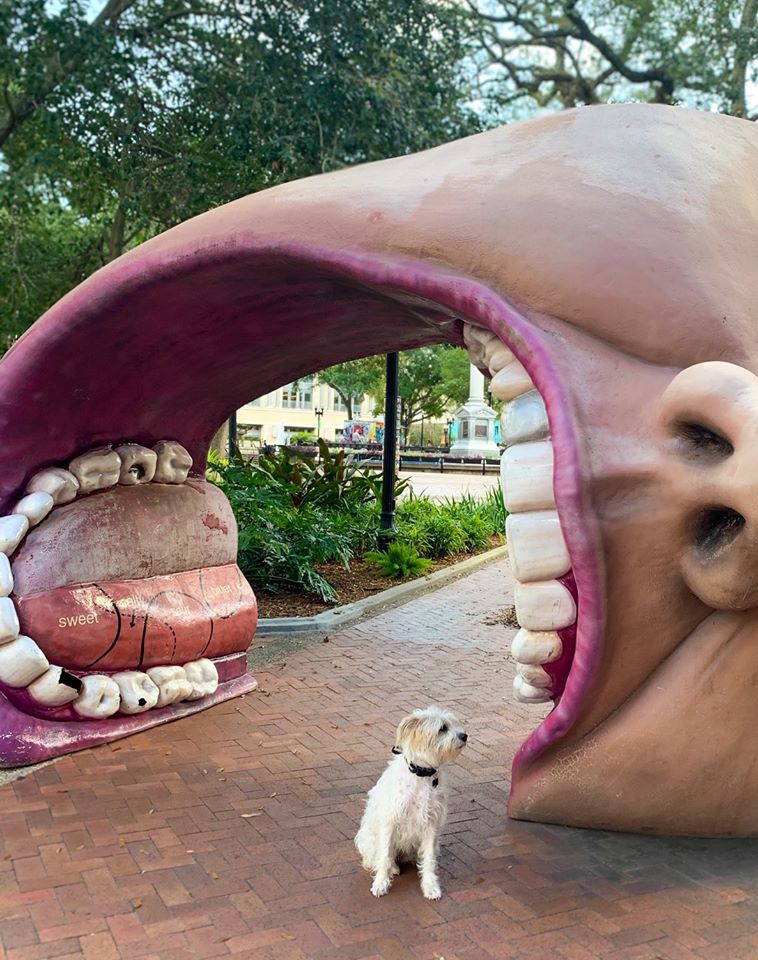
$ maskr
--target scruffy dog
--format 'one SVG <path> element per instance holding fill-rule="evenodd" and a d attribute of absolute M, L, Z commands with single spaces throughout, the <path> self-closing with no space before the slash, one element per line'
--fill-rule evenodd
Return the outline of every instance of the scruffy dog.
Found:
<path fill-rule="evenodd" d="M 377 898 L 387 893 L 399 871 L 398 861 L 408 860 L 417 862 L 423 896 L 429 899 L 440 899 L 441 889 L 437 875 L 438 839 L 447 817 L 448 789 L 441 768 L 446 762 L 455 759 L 467 740 L 467 734 L 458 719 L 449 711 L 431 706 L 423 710 L 418 709 L 401 721 L 398 727 L 392 759 L 376 784 L 369 792 L 365 812 L 354 842 L 366 869 L 374 875 L 371 891 Z"/>

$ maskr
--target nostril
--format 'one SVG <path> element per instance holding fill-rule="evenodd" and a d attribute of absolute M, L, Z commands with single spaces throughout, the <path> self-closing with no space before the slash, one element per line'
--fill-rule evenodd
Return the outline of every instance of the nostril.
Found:
<path fill-rule="evenodd" d="M 680 446 L 681 451 L 685 456 L 696 459 L 709 460 L 722 460 L 732 455 L 734 451 L 733 445 L 729 439 L 714 429 L 695 422 L 681 421 L 675 424 L 674 430 Z"/>
<path fill-rule="evenodd" d="M 463 732 L 458 734 L 458 738 L 463 742 L 467 742 L 468 737 L 467 733 Z"/>
<path fill-rule="evenodd" d="M 739 513 L 731 508 L 720 506 L 713 506 L 702 511 L 696 522 L 695 543 L 698 550 L 703 553 L 712 555 L 721 551 L 731 544 L 746 524 L 745 518 Z"/>

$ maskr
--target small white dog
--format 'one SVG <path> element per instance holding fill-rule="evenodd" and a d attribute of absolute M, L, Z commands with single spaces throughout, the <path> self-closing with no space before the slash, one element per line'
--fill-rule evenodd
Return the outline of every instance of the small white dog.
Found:
<path fill-rule="evenodd" d="M 399 871 L 398 861 L 409 860 L 417 862 L 423 896 L 429 899 L 440 899 L 441 889 L 437 875 L 438 840 L 447 817 L 448 790 L 441 768 L 445 762 L 455 759 L 467 740 L 467 735 L 460 722 L 451 712 L 431 706 L 405 717 L 398 726 L 393 758 L 374 787 L 369 792 L 365 811 L 354 843 L 362 857 L 363 867 L 374 875 L 371 891 L 377 898 L 387 893 Z"/>

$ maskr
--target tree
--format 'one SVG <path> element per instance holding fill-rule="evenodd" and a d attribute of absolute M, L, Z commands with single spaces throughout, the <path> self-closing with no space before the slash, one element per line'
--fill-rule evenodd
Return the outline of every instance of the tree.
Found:
<path fill-rule="evenodd" d="M 384 386 L 385 360 L 383 355 L 338 364 L 319 372 L 316 376 L 322 382 L 333 388 L 346 406 L 346 419 L 351 420 L 354 414 L 353 405 L 360 402 L 367 394 L 377 398 L 383 396 Z"/>
<path fill-rule="evenodd" d="M 283 181 L 428 147 L 477 129 L 477 119 L 461 106 L 468 92 L 461 63 L 466 49 L 460 7 L 452 0 L 102 0 L 99 8 L 90 0 L 0 0 L 0 86 L 0 204 L 6 212 L 0 241 L 0 286 L 6 291 L 0 336 L 9 342 L 58 297 L 98 267 L 140 241 L 210 207 Z M 59 230 L 66 220 L 73 235 L 64 241 Z M 69 261 L 61 254 L 66 244 L 75 248 Z M 30 223 L 35 242 L 27 240 Z"/>
<path fill-rule="evenodd" d="M 438 345 L 400 353 L 398 388 L 400 400 L 399 424 L 404 438 L 409 436 L 412 424 L 423 418 L 440 419 L 450 406 L 462 404 L 467 399 L 469 382 L 469 360 L 465 350 L 448 345 Z"/>
<path fill-rule="evenodd" d="M 753 120 L 758 119 L 758 0 L 559 0 L 465 0 L 478 22 L 480 49 L 478 56 L 480 94 L 496 115 L 516 116 L 543 108 L 563 108 L 615 100 L 643 99 L 663 103 L 680 103 L 708 110 L 712 109 Z"/>

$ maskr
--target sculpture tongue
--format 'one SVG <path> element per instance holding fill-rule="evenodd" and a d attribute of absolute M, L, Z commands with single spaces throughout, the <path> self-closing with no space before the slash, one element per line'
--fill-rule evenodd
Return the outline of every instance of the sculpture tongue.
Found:
<path fill-rule="evenodd" d="M 116 580 L 134 580 L 236 562 L 237 526 L 230 506 L 222 491 L 203 480 L 192 479 L 180 485 L 147 484 L 127 487 L 118 486 L 57 508 L 42 524 L 31 532 L 13 557 L 14 591 L 18 599 L 64 586 Z"/>

